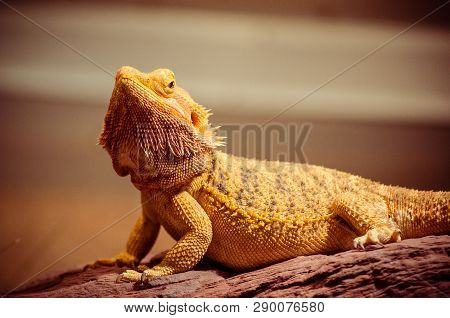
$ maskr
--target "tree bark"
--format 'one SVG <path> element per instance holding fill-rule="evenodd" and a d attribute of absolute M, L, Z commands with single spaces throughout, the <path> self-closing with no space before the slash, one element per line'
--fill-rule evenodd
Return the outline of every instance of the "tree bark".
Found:
<path fill-rule="evenodd" d="M 156 279 L 144 289 L 131 283 L 116 283 L 115 278 L 125 268 L 111 267 L 102 267 L 84 270 L 76 270 L 38 280 L 10 296 L 15 297 L 448 297 L 450 293 L 450 237 L 445 235 L 413 239 L 364 251 L 349 251 L 333 255 L 323 255 L 303 256 L 249 272 L 243 273 L 235 273 L 208 262 L 203 262 L 195 270 Z"/>

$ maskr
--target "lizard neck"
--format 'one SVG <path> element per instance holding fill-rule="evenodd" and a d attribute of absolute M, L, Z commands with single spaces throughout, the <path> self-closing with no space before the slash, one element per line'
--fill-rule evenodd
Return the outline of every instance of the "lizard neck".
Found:
<path fill-rule="evenodd" d="M 142 177 L 137 173 L 131 171 L 131 180 L 133 184 L 138 190 L 145 191 L 155 191 L 164 190 L 170 188 L 180 188 L 188 185 L 201 175 L 210 171 L 214 161 L 214 154 L 213 150 L 187 158 L 183 158 L 178 160 L 170 160 L 155 163 L 156 171 L 154 175 Z"/>

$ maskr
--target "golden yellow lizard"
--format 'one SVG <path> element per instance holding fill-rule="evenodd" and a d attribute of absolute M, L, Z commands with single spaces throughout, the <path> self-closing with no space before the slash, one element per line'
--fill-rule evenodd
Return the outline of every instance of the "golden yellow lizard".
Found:
<path fill-rule="evenodd" d="M 215 149 L 222 142 L 208 122 L 209 111 L 194 101 L 187 92 L 176 84 L 174 73 L 167 69 L 158 69 L 149 73 L 142 73 L 132 67 L 124 66 L 117 71 L 115 85 L 99 142 L 110 154 L 115 171 L 121 176 L 130 175 L 132 183 L 141 191 L 143 210 L 129 238 L 125 251 L 113 258 L 100 260 L 96 264 L 121 264 L 134 267 L 150 250 L 162 225 L 177 242 L 166 254 L 160 264 L 151 268 L 139 267 L 139 271 L 127 270 L 119 276 L 119 280 L 147 282 L 153 278 L 190 270 L 205 256 L 234 270 L 248 270 L 303 255 L 330 253 L 377 244 L 397 242 L 403 239 L 450 232 L 449 212 L 450 192 L 426 192 L 385 185 L 351 174 L 318 166 L 296 163 L 261 161 L 231 156 Z"/>

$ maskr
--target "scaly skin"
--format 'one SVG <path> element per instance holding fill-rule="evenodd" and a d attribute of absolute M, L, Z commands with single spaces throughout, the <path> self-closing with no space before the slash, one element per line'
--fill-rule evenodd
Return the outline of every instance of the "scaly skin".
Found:
<path fill-rule="evenodd" d="M 383 185 L 361 177 L 319 166 L 279 162 L 260 161 L 231 156 L 215 149 L 222 143 L 208 122 L 209 112 L 191 99 L 188 93 L 176 85 L 174 75 L 170 70 L 159 69 L 149 73 L 142 73 L 130 67 L 122 67 L 117 73 L 115 86 L 99 142 L 111 155 L 115 171 L 121 176 L 130 175 L 132 183 L 142 192 L 143 211 L 130 236 L 125 251 L 114 258 L 101 260 L 96 263 L 109 265 L 117 263 L 135 267 L 151 248 L 162 225 L 177 242 L 164 257 L 161 263 L 152 268 L 138 267 L 141 272 L 128 270 L 119 276 L 119 280 L 147 282 L 153 278 L 191 270 L 204 256 L 235 270 L 247 270 L 303 255 L 330 253 L 377 244 L 397 242 L 403 239 L 450 232 L 450 192 L 427 192 Z"/>

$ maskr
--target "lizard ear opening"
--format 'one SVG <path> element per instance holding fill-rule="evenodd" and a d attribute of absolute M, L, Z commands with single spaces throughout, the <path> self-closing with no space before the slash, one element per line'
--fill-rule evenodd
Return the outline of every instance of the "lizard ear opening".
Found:
<path fill-rule="evenodd" d="M 198 114 L 194 112 L 191 112 L 191 121 L 194 126 L 198 128 L 200 125 L 200 119 Z"/>
<path fill-rule="evenodd" d="M 197 104 L 196 103 L 192 110 L 191 115 L 191 120 L 192 124 L 201 137 L 204 143 L 210 148 L 215 148 L 219 146 L 224 146 L 224 137 L 218 136 L 217 131 L 219 127 L 212 128 L 209 123 L 208 118 L 211 114 L 210 111 Z"/>

